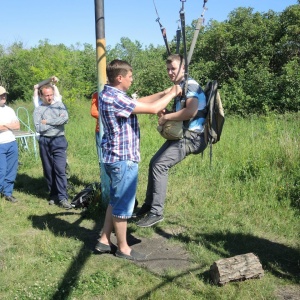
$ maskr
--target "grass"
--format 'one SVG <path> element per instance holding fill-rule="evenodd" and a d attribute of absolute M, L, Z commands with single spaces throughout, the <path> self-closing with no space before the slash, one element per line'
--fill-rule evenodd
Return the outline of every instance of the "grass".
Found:
<path fill-rule="evenodd" d="M 15 186 L 15 195 L 20 201 L 16 205 L 0 200 L 0 299 L 201 299 L 277 299 L 277 289 L 296 286 L 300 282 L 299 265 L 300 244 L 299 239 L 300 186 L 299 113 L 242 119 L 235 117 L 227 117 L 221 142 L 213 146 L 212 168 L 210 168 L 208 149 L 203 155 L 190 156 L 170 170 L 164 222 L 153 228 L 139 228 L 132 222 L 128 223 L 131 235 L 150 238 L 157 232 L 173 232 L 170 243 L 182 246 L 188 251 L 196 267 L 186 272 L 170 270 L 159 276 L 146 268 L 111 256 L 93 255 L 93 249 L 102 226 L 105 208 L 98 200 L 85 214 L 79 210 L 67 211 L 47 204 L 47 193 L 40 160 L 35 160 L 31 152 L 20 151 L 20 166 Z M 68 158 L 71 169 L 71 181 L 75 187 L 72 196 L 90 182 L 99 181 L 99 170 L 94 138 L 95 120 L 89 116 L 89 102 L 68 104 L 70 121 L 66 128 L 67 139 L 69 143 Z M 209 268 L 215 260 L 253 251 L 260 258 L 266 275 L 259 280 L 230 283 L 222 287 L 211 285 L 208 273 Z M 137 197 L 141 204 L 145 194 L 149 160 L 163 141 L 156 131 L 156 116 L 139 116 L 141 128 L 141 157 Z M 13 107 L 26 106 L 32 112 L 31 103 L 15 103 Z"/>

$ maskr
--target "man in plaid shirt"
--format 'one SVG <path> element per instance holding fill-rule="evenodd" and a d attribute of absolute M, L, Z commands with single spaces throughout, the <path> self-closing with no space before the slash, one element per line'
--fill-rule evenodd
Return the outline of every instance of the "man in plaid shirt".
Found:
<path fill-rule="evenodd" d="M 102 253 L 112 252 L 116 249 L 115 256 L 131 260 L 146 260 L 146 255 L 137 252 L 129 247 L 126 236 L 127 232 L 127 221 L 132 215 L 134 207 L 138 175 L 138 163 L 140 160 L 140 149 L 139 145 L 140 137 L 139 124 L 136 114 L 156 114 L 163 110 L 174 97 L 181 93 L 181 89 L 177 84 L 164 91 L 145 97 L 137 99 L 130 98 L 126 93 L 133 81 L 132 72 L 132 68 L 126 61 L 118 60 L 113 60 L 107 67 L 106 71 L 109 83 L 104 88 L 99 97 L 99 109 L 104 130 L 101 146 L 103 155 L 102 160 L 107 174 L 110 179 L 110 201 L 106 213 L 102 234 L 96 246 L 96 250 Z M 113 229 L 115 230 L 118 248 L 111 243 L 110 237 Z"/>

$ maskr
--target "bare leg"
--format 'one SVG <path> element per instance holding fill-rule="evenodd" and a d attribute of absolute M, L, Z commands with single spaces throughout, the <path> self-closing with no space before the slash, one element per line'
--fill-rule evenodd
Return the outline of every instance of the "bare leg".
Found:
<path fill-rule="evenodd" d="M 119 251 L 127 255 L 130 255 L 131 251 L 131 249 L 127 243 L 127 219 L 122 219 L 113 217 L 113 224 L 114 226 L 117 239 L 118 247 Z"/>
<path fill-rule="evenodd" d="M 112 210 L 112 206 L 110 205 L 108 205 L 106 212 L 105 220 L 103 228 L 101 237 L 99 240 L 100 242 L 104 244 L 109 245 L 111 244 L 110 238 L 113 228 L 113 223 Z"/>

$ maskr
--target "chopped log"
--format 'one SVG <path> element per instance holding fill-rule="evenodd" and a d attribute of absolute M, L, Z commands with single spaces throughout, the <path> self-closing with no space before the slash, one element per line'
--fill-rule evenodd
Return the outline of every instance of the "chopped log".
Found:
<path fill-rule="evenodd" d="M 257 256 L 252 253 L 247 254 L 239 255 L 229 258 L 219 260 L 213 263 L 210 268 L 210 275 L 214 284 L 223 285 L 231 281 L 239 281 L 256 278 L 260 278 L 264 275 L 264 271 L 260 262 Z"/>

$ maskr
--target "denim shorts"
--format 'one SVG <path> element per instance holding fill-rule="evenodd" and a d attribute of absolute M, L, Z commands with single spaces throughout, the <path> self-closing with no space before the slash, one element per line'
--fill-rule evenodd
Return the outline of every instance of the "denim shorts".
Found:
<path fill-rule="evenodd" d="M 138 163 L 131 161 L 120 161 L 113 163 L 105 163 L 104 166 L 107 174 L 110 179 L 110 200 L 109 205 L 113 206 L 112 207 L 112 213 L 113 217 L 124 219 L 129 219 L 132 215 L 134 207 L 135 202 L 136 192 L 138 177 Z"/>

